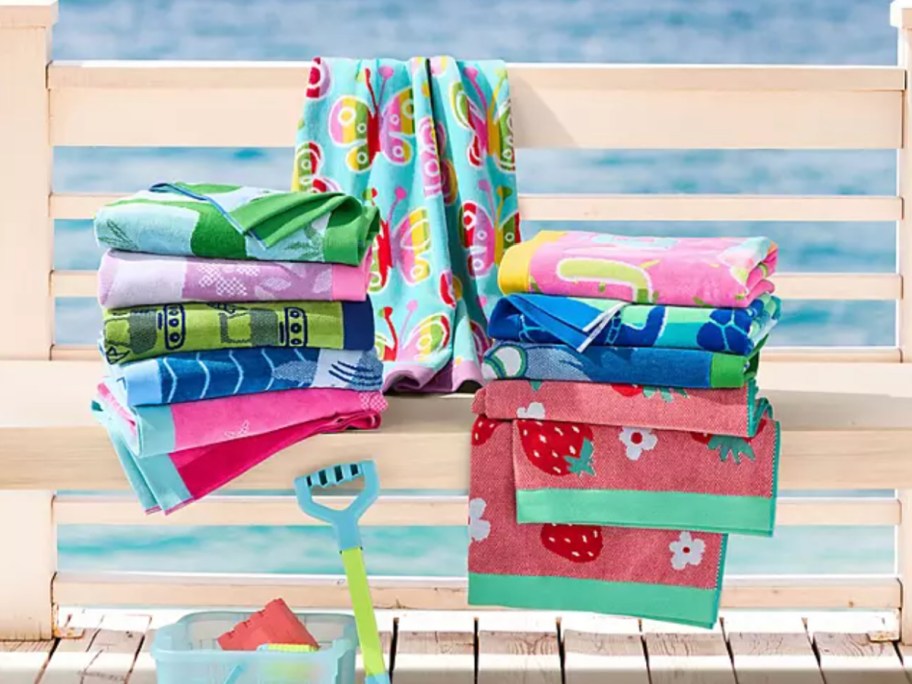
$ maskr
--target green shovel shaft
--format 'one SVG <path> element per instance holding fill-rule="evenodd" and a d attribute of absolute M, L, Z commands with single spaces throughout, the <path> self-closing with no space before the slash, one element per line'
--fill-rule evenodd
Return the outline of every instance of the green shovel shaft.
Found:
<path fill-rule="evenodd" d="M 365 675 L 377 675 L 385 672 L 382 646 L 380 640 L 363 557 L 362 549 L 358 547 L 340 551 L 349 589 L 357 631 L 361 647 Z"/>

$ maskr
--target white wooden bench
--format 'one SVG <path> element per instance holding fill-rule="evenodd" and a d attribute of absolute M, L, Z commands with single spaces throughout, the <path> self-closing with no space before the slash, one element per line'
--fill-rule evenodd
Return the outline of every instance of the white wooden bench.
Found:
<path fill-rule="evenodd" d="M 49 62 L 47 49 L 57 10 L 54 0 L 0 0 L 0 287 L 5 294 L 0 352 L 0 639 L 51 639 L 58 606 L 209 606 L 261 604 L 279 594 L 298 606 L 346 607 L 348 595 L 339 577 L 146 574 L 58 572 L 55 534 L 58 525 L 291 525 L 308 523 L 290 497 L 211 497 L 166 519 L 144 517 L 132 498 L 102 429 L 93 423 L 87 407 L 101 369 L 91 348 L 54 344 L 53 299 L 95 296 L 94 272 L 55 272 L 52 261 L 53 219 L 85 219 L 112 196 L 63 194 L 51 191 L 51 152 L 54 147 L 95 146 L 287 147 L 291 144 L 308 74 L 305 63 Z M 912 197 L 912 102 L 907 84 L 912 61 L 912 0 L 903 0 L 892 8 L 903 51 L 898 67 L 510 65 L 516 144 L 522 148 L 658 148 L 895 149 L 899 151 L 897 196 L 520 195 L 523 220 L 794 221 L 857 221 L 895 223 L 898 237 L 898 272 L 886 274 L 777 274 L 778 291 L 787 299 L 896 301 L 897 343 L 883 348 L 796 347 L 767 350 L 760 380 L 784 425 L 781 488 L 808 490 L 899 490 L 894 498 L 785 499 L 780 506 L 781 525 L 896 525 L 899 566 L 893 576 L 729 577 L 722 597 L 725 608 L 863 609 L 901 612 L 904 641 L 912 641 L 912 611 L 904 611 L 903 581 L 912 581 L 912 520 L 903 514 L 912 491 L 912 296 L 903 292 L 903 276 L 912 272 L 912 219 L 903 212 L 904 197 Z M 375 457 L 385 488 L 427 493 L 383 497 L 364 520 L 371 525 L 464 525 L 468 468 L 469 397 L 394 398 L 381 432 L 321 436 L 271 459 L 231 485 L 240 490 L 286 490 L 296 474 L 344 459 Z M 376 577 L 371 579 L 378 608 L 447 610 L 466 608 L 465 578 Z M 62 490 L 98 490 L 105 496 L 57 495 Z"/>

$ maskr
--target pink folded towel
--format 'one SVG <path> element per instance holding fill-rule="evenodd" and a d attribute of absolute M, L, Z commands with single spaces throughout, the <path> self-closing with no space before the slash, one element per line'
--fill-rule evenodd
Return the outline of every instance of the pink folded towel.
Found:
<path fill-rule="evenodd" d="M 775 243 L 764 237 L 738 238 L 636 237 L 589 232 L 541 231 L 530 240 L 517 244 L 506 251 L 499 271 L 498 282 L 504 294 L 535 292 L 543 294 L 620 300 L 633 303 L 726 308 L 745 308 L 759 296 L 773 291 L 773 283 L 767 279 L 775 271 L 778 249 Z"/>
<path fill-rule="evenodd" d="M 352 413 L 367 409 L 380 411 L 386 405 L 380 392 L 361 392 L 343 389 L 296 389 L 226 397 L 207 400 L 163 405 L 130 407 L 118 395 L 118 386 L 110 381 L 98 386 L 98 401 L 111 417 L 110 426 L 138 458 L 184 450 L 266 433 L 329 415 Z"/>
<path fill-rule="evenodd" d="M 560 524 L 518 524 L 511 453 L 513 437 L 510 424 L 480 416 L 473 427 L 469 512 L 469 603 L 549 610 L 582 610 L 681 622 L 710 627 L 717 617 L 725 551 L 725 535 L 699 532 Z"/>
<path fill-rule="evenodd" d="M 111 432 L 111 440 L 129 482 L 147 513 L 159 511 L 169 513 L 202 498 L 282 450 L 315 435 L 338 432 L 348 429 L 374 429 L 380 426 L 380 413 L 385 407 L 382 397 L 373 406 L 344 413 L 334 413 L 330 406 L 324 416 L 267 433 L 170 453 L 137 458 L 115 432 Z M 93 409 L 100 422 L 110 429 L 109 414 L 96 403 Z M 316 457 L 309 468 L 305 462 L 300 465 L 303 472 L 323 463 Z"/>
<path fill-rule="evenodd" d="M 241 261 L 180 256 L 166 256 L 113 250 L 103 255 L 98 274 L 98 294 L 100 304 L 105 308 L 115 308 L 200 301 L 211 302 L 242 302 L 299 300 L 322 301 L 365 301 L 370 274 L 370 253 L 359 267 L 325 263 L 265 261 Z"/>
<path fill-rule="evenodd" d="M 752 381 L 738 389 L 687 389 L 561 381 L 501 380 L 488 384 L 476 394 L 472 411 L 499 420 L 530 419 L 577 422 L 596 425 L 633 426 L 669 430 L 678 430 L 746 437 L 755 435 L 761 416 L 769 409 L 767 399 L 757 397 L 757 385 Z"/>

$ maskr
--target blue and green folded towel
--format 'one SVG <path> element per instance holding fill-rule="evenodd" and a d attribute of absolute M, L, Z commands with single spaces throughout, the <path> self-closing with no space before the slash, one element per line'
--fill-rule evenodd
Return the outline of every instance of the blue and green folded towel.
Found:
<path fill-rule="evenodd" d="M 308 348 L 259 347 L 248 349 L 228 349 L 174 354 L 108 367 L 108 372 L 119 388 L 125 403 L 130 406 L 157 405 L 212 399 L 236 395 L 292 389 L 321 388 L 349 389 L 359 391 L 379 391 L 382 384 L 382 365 L 374 351 L 340 350 Z"/>
<path fill-rule="evenodd" d="M 582 352 L 589 346 L 648 347 L 701 350 L 748 356 L 767 336 L 779 319 L 781 302 L 776 296 L 761 295 L 747 309 L 705 308 L 630 304 L 615 300 L 552 296 L 540 294 L 512 294 L 498 301 L 490 318 L 488 332 L 493 339 L 548 344 L 562 343 Z"/>
<path fill-rule="evenodd" d="M 278 191 L 244 186 L 209 184 L 159 183 L 144 191 L 111 203 L 100 209 L 95 218 L 96 239 L 100 245 L 125 251 L 226 259 L 339 263 L 356 266 L 363 262 L 380 228 L 379 214 L 376 208 L 340 192 L 315 193 Z"/>
<path fill-rule="evenodd" d="M 675 349 L 656 347 L 632 347 L 590 346 L 580 352 L 564 344 L 551 344 L 499 341 L 486 353 L 483 368 L 484 377 L 490 380 L 505 379 L 554 380 L 691 388 L 740 388 L 756 375 L 760 350 L 765 340 L 757 345 L 749 356 L 689 349 Z"/>

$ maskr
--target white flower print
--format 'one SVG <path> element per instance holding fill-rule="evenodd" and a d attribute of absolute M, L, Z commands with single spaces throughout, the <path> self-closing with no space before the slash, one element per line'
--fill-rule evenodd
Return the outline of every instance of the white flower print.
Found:
<path fill-rule="evenodd" d="M 483 519 L 483 515 L 487 505 L 484 499 L 480 498 L 474 498 L 469 501 L 469 520 L 468 527 L 471 541 L 483 541 L 489 536 L 491 525 L 489 521 Z"/>
<path fill-rule="evenodd" d="M 705 542 L 701 539 L 693 537 L 690 532 L 682 531 L 677 540 L 669 543 L 669 549 L 672 553 L 671 561 L 671 565 L 674 570 L 679 571 L 684 569 L 689 565 L 697 566 L 701 564 L 705 548 Z"/>
<path fill-rule="evenodd" d="M 545 409 L 542 403 L 538 402 L 532 402 L 526 407 L 522 407 L 517 408 L 517 417 L 521 419 L 534 419 L 543 420 L 546 418 Z"/>
<path fill-rule="evenodd" d="M 619 438 L 626 448 L 626 455 L 628 459 L 634 461 L 638 460 L 644 451 L 650 451 L 655 448 L 658 438 L 651 429 L 630 427 L 623 427 L 619 434 Z"/>

